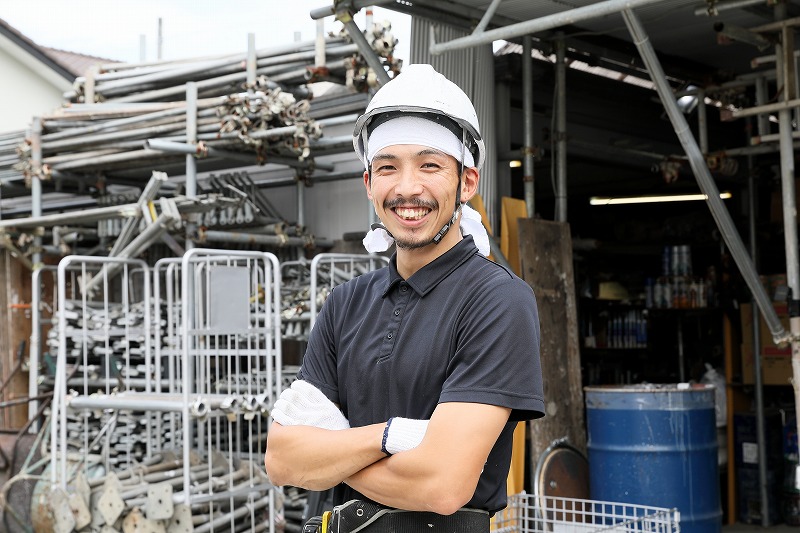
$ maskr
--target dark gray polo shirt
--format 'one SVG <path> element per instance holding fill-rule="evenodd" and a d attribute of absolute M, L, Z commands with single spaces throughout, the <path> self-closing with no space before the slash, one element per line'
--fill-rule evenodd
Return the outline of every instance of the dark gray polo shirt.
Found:
<path fill-rule="evenodd" d="M 506 481 L 511 456 L 512 434 L 517 421 L 543 417 L 544 409 L 539 352 L 539 323 L 536 302 L 532 289 L 512 273 L 479 254 L 470 236 L 404 281 L 397 272 L 395 255 L 388 267 L 358 277 L 334 289 L 323 306 L 314 327 L 298 378 L 314 384 L 342 409 L 352 428 L 382 422 L 396 416 L 428 420 L 440 402 L 483 403 L 511 408 L 511 418 L 491 452 L 474 495 L 467 506 L 494 512 L 506 506 Z M 362 496 L 343 484 L 334 493 L 334 505 Z"/>

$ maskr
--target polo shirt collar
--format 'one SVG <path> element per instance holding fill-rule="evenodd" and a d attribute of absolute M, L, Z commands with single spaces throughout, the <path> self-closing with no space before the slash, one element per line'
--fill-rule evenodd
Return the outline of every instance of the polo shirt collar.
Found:
<path fill-rule="evenodd" d="M 396 260 L 396 252 L 392 255 L 389 267 L 389 278 L 387 286 L 382 296 L 386 297 L 393 287 L 404 281 L 420 296 L 424 296 L 461 265 L 478 252 L 471 235 L 467 235 L 452 248 L 436 259 L 413 274 L 408 280 L 404 280 L 397 271 Z"/>

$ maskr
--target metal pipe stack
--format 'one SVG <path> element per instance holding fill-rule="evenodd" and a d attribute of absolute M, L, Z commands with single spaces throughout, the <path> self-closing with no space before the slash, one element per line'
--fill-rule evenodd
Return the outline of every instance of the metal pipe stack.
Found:
<path fill-rule="evenodd" d="M 147 177 L 155 167 L 177 175 L 189 150 L 200 161 L 205 159 L 226 162 L 231 168 L 269 163 L 294 166 L 306 178 L 314 172 L 313 157 L 319 153 L 341 152 L 347 144 L 342 138 L 320 141 L 327 119 L 361 111 L 367 100 L 354 92 L 366 93 L 375 77 L 369 73 L 366 61 L 344 30 L 338 35 L 240 54 L 148 63 L 99 65 L 75 80 L 73 89 L 63 94 L 67 105 L 43 118 L 41 180 L 55 180 L 55 189 L 74 182 L 81 189 L 103 181 L 111 185 L 117 180 L 127 183 Z M 32 162 L 30 147 L 24 132 L 12 132 L 0 138 L 0 183 L 29 183 L 37 171 Z M 389 28 L 376 26 L 366 38 L 387 68 L 398 73 L 401 64 L 391 56 L 395 40 Z M 349 87 L 349 94 L 323 102 L 321 112 L 314 114 L 308 82 L 329 81 Z M 197 143 L 187 144 L 186 83 L 191 82 L 197 87 Z M 24 189 L 3 197 L 24 195 Z"/>

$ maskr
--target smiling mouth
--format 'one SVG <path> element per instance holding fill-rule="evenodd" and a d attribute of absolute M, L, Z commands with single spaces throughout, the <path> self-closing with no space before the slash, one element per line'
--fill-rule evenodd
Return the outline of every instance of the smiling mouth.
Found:
<path fill-rule="evenodd" d="M 394 209 L 394 212 L 401 218 L 405 220 L 419 220 L 426 216 L 431 210 L 427 208 L 418 207 L 410 208 L 399 207 Z"/>

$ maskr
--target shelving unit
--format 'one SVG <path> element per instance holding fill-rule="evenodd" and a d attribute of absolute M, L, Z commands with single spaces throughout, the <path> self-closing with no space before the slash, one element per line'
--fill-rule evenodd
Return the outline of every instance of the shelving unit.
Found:
<path fill-rule="evenodd" d="M 659 383 L 700 381 L 707 363 L 717 368 L 723 365 L 721 309 L 716 298 L 716 265 L 708 266 L 708 253 L 695 260 L 702 275 L 692 276 L 692 256 L 688 245 L 640 246 L 633 244 L 627 248 L 619 245 L 604 246 L 609 251 L 591 254 L 591 265 L 584 270 L 583 290 L 579 302 L 579 311 L 585 385 L 595 385 L 646 382 Z M 614 281 L 593 281 L 592 275 L 602 280 L 605 272 L 614 272 Z M 680 261 L 671 259 L 680 247 L 682 256 Z"/>

